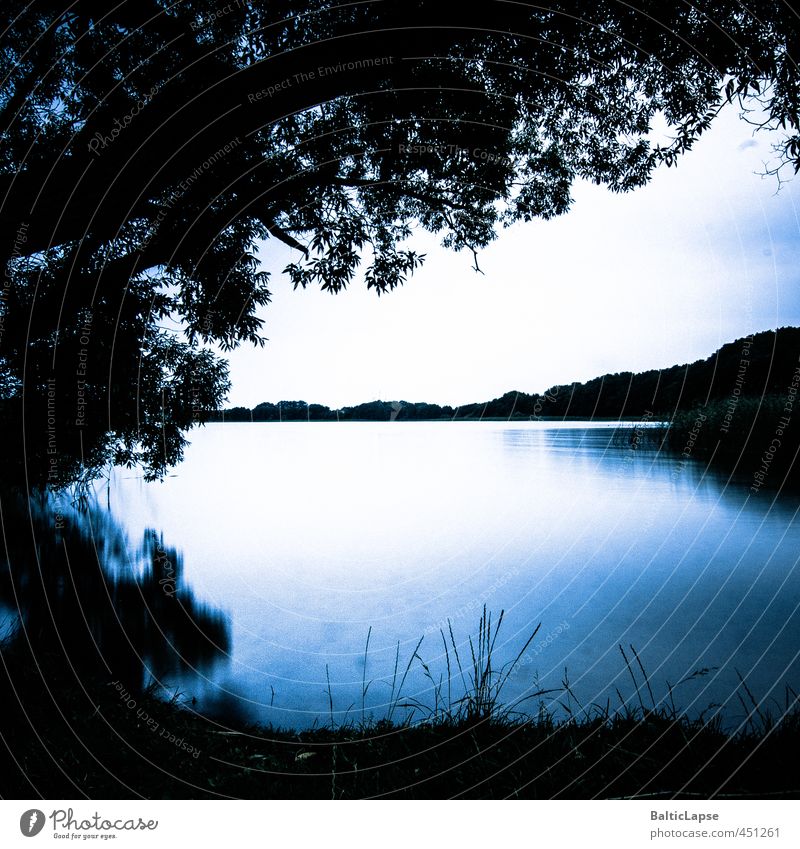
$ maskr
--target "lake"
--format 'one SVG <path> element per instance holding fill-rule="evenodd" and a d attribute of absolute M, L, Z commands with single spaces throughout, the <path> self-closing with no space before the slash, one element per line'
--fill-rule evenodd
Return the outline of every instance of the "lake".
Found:
<path fill-rule="evenodd" d="M 197 600 L 227 616 L 231 638 L 218 662 L 158 675 L 166 691 L 180 690 L 205 712 L 298 727 L 332 720 L 361 719 L 362 707 L 367 717 L 387 714 L 399 644 L 399 680 L 420 639 L 419 655 L 446 693 L 447 668 L 441 633 L 450 623 L 463 664 L 469 665 L 469 634 L 476 635 L 482 608 L 506 615 L 494 649 L 496 667 L 516 657 L 537 624 L 542 626 L 503 691 L 507 702 L 562 684 L 566 672 L 572 693 L 583 706 L 638 698 L 618 646 L 623 645 L 638 674 L 643 701 L 651 701 L 629 646 L 637 650 L 657 701 L 667 694 L 667 685 L 705 671 L 674 689 L 675 702 L 695 715 L 713 705 L 725 705 L 725 722 L 735 724 L 745 713 L 736 695 L 740 673 L 758 699 L 784 701 L 785 685 L 800 686 L 800 595 L 798 495 L 749 494 L 747 486 L 707 472 L 703 466 L 645 449 L 614 436 L 616 424 L 569 422 L 214 423 L 191 433 L 184 462 L 162 483 L 145 483 L 124 469 L 98 490 L 133 542 L 152 528 L 183 555 L 185 578 Z M 403 702 L 433 703 L 432 685 L 419 661 L 414 659 L 403 687 Z M 453 698 L 464 692 L 453 669 Z"/>

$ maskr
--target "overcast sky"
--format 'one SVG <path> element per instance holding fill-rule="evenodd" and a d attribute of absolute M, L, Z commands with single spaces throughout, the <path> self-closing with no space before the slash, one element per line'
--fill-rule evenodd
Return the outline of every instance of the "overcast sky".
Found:
<path fill-rule="evenodd" d="M 281 270 L 295 253 L 272 239 L 261 252 L 265 268 L 272 273 L 273 302 L 261 311 L 269 341 L 262 350 L 246 346 L 229 355 L 233 385 L 228 404 L 252 406 L 262 401 L 303 400 L 337 407 L 375 399 L 437 402 L 455 405 L 491 399 L 511 389 L 533 392 L 610 372 L 664 367 L 706 357 L 722 344 L 752 332 L 800 322 L 800 226 L 797 213 L 798 185 L 790 182 L 776 195 L 777 181 L 758 175 L 771 155 L 769 135 L 751 129 L 732 112 L 724 115 L 677 168 L 660 170 L 647 187 L 626 195 L 615 195 L 600 187 L 578 184 L 571 212 L 553 221 L 518 225 L 503 232 L 479 258 L 484 275 L 473 272 L 471 254 L 446 251 L 429 234 L 420 233 L 412 247 L 428 254 L 426 264 L 399 290 L 379 298 L 359 280 L 338 296 L 311 289 L 294 291 Z"/>

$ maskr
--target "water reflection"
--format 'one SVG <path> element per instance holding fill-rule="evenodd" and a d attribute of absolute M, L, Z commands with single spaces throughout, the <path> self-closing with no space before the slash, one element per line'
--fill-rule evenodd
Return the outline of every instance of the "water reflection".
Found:
<path fill-rule="evenodd" d="M 153 681 L 166 688 L 180 675 L 208 676 L 227 658 L 230 650 L 230 625 L 226 615 L 197 601 L 186 581 L 182 554 L 165 544 L 160 534 L 146 528 L 139 545 L 132 547 L 121 528 L 106 511 L 96 508 L 76 509 L 64 499 L 23 499 L 9 495 L 2 499 L 2 519 L 5 547 L 0 572 L 0 605 L 5 608 L 7 629 L 18 646 L 26 646 L 42 663 L 56 655 L 66 677 L 118 679 L 134 692 Z"/>

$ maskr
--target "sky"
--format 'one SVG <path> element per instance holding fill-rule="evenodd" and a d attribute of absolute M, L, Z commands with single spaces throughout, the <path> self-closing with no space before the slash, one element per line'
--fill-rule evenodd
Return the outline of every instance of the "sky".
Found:
<path fill-rule="evenodd" d="M 559 219 L 519 224 L 501 232 L 496 241 L 479 255 L 483 276 L 473 270 L 471 253 L 447 251 L 428 233 L 415 234 L 412 247 L 428 255 L 425 264 L 400 289 L 379 298 L 359 279 L 337 296 L 315 289 L 295 290 L 281 270 L 297 253 L 272 239 L 260 251 L 264 270 L 271 271 L 272 302 L 260 311 L 268 341 L 264 349 L 244 346 L 228 355 L 232 384 L 227 405 L 253 406 L 263 401 L 298 400 L 338 407 L 379 399 L 456 405 L 495 398 L 510 390 L 541 392 L 553 385 L 586 380 L 602 374 L 664 367 L 705 358 L 723 344 L 753 332 L 800 323 L 800 185 L 790 181 L 779 188 L 775 177 L 761 177 L 774 138 L 749 126 L 730 109 L 674 168 L 659 170 L 647 186 L 622 196 L 583 182 L 575 186 L 573 208 Z"/>

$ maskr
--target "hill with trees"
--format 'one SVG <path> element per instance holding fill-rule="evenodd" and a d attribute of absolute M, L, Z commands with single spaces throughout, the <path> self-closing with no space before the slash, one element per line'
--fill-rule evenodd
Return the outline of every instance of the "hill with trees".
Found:
<path fill-rule="evenodd" d="M 774 331 L 765 331 L 727 343 L 706 359 L 658 370 L 607 374 L 588 381 L 553 386 L 542 393 L 510 391 L 492 400 L 455 407 L 433 403 L 379 400 L 337 409 L 303 401 L 282 401 L 278 403 L 262 403 L 253 408 L 236 407 L 211 416 L 215 421 L 377 421 L 569 418 L 592 419 L 637 419 L 649 415 L 669 421 L 675 413 L 723 403 L 732 423 L 742 399 L 754 399 L 787 393 L 800 362 L 800 327 L 785 327 Z"/>

